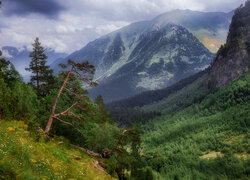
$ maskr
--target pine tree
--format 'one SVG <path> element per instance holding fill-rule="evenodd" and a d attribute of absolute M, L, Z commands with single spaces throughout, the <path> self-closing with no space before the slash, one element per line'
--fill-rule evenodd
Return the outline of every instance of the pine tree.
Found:
<path fill-rule="evenodd" d="M 45 96 L 48 90 L 49 84 L 53 78 L 53 72 L 46 64 L 47 55 L 43 52 L 46 50 L 42 47 L 38 37 L 35 40 L 34 44 L 32 44 L 33 48 L 33 50 L 30 54 L 31 61 L 28 69 L 27 67 L 26 70 L 32 72 L 33 76 L 31 76 L 31 80 L 30 80 L 32 84 L 37 91 L 37 95 L 40 96 Z"/>
<path fill-rule="evenodd" d="M 108 122 L 112 124 L 113 122 L 114 124 L 114 119 L 112 118 L 110 118 L 109 114 L 106 108 L 106 106 L 103 99 L 101 95 L 99 95 L 95 98 L 95 102 L 94 100 L 95 104 L 96 104 L 98 105 L 98 109 L 101 115 L 102 122 L 105 123 L 103 122 Z"/>
<path fill-rule="evenodd" d="M 90 86 L 97 86 L 97 83 L 93 81 L 93 80 L 95 69 L 93 65 L 91 65 L 87 62 L 78 63 L 70 60 L 68 60 L 68 65 L 62 64 L 59 65 L 64 69 L 69 69 L 63 72 L 62 73 L 62 74 L 64 81 L 57 95 L 53 106 L 51 112 L 49 119 L 46 126 L 45 133 L 48 134 L 51 128 L 54 119 L 55 119 L 65 124 L 67 124 L 71 126 L 80 133 L 84 136 L 84 135 L 78 128 L 74 126 L 74 123 L 70 123 L 59 118 L 61 117 L 71 117 L 77 119 L 81 119 L 81 116 L 76 114 L 72 111 L 74 107 L 84 111 L 88 111 L 87 103 L 86 100 L 85 96 L 87 92 L 84 88 L 79 88 L 79 83 L 84 83 Z M 70 106 L 69 108 L 62 112 L 56 114 L 56 108 L 61 95 L 62 95 L 63 91 L 65 91 L 72 95 L 77 99 L 75 103 Z"/>

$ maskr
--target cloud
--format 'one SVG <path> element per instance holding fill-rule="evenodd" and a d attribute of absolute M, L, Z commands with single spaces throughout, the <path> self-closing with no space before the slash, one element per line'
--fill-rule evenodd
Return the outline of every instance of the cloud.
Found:
<path fill-rule="evenodd" d="M 57 17 L 58 15 L 61 11 L 67 9 L 57 0 L 3 0 L 3 10 L 4 14 L 9 15 L 21 15 L 38 14 L 44 15 L 48 17 L 53 18 Z"/>
<path fill-rule="evenodd" d="M 36 37 L 39 37 L 43 46 L 54 49 L 58 52 L 63 52 L 70 53 L 81 48 L 91 41 L 104 35 L 120 28 L 133 22 L 152 19 L 158 15 L 174 9 L 187 9 L 201 11 L 221 11 L 228 12 L 240 6 L 240 4 L 245 2 L 245 0 L 161 0 L 3 0 L 3 5 L 0 11 L 0 47 L 8 45 L 10 46 L 21 47 L 25 45 L 30 47 Z"/>
<path fill-rule="evenodd" d="M 220 11 L 227 12 L 237 8 L 240 4 L 245 2 L 247 0 L 185 0 L 132 0 L 134 1 L 128 0 L 90 0 L 92 1 L 86 0 L 64 0 L 69 7 L 72 14 L 86 14 L 91 15 L 95 17 L 100 17 L 107 20 L 117 21 L 115 20 L 124 21 L 130 21 L 147 20 L 156 16 L 162 13 L 175 9 L 187 9 L 201 11 L 213 11 L 211 12 Z"/>

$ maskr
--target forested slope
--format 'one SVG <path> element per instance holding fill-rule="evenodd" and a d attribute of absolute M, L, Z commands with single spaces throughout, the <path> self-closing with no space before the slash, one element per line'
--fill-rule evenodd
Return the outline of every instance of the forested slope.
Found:
<path fill-rule="evenodd" d="M 143 142 L 143 150 L 147 154 L 152 154 L 148 158 L 148 162 L 156 171 L 160 172 L 162 179 L 248 179 L 250 173 L 248 168 L 250 164 L 250 160 L 249 155 L 250 151 L 249 147 L 250 143 L 249 138 L 250 116 L 250 73 L 247 73 L 237 80 L 223 88 L 214 94 L 210 94 L 200 103 L 195 104 L 190 107 L 182 109 L 175 113 L 171 113 L 155 119 L 142 127 L 144 131 L 142 136 Z"/>
<path fill-rule="evenodd" d="M 143 150 L 147 155 L 151 154 L 147 160 L 154 170 L 159 171 L 158 178 L 167 179 L 249 179 L 250 151 L 249 131 L 250 123 L 250 73 L 248 70 L 248 65 L 250 61 L 246 37 L 249 35 L 249 21 L 245 20 L 249 18 L 250 1 L 246 1 L 246 5 L 237 9 L 231 25 L 227 43 L 220 49 L 214 62 L 209 69 L 208 74 L 186 87 L 162 100 L 140 108 L 145 111 L 159 110 L 163 116 L 154 119 L 142 126 L 143 132 L 142 136 Z"/>

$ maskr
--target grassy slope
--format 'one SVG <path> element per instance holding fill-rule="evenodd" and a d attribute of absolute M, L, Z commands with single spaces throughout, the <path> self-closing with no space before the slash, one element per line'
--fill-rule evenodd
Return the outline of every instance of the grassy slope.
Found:
<path fill-rule="evenodd" d="M 183 109 L 173 113 L 166 114 L 165 116 L 158 118 L 144 126 L 143 143 L 143 150 L 151 155 L 148 161 L 154 168 L 160 172 L 162 179 L 248 179 L 250 172 L 250 159 L 249 155 L 250 151 L 250 133 L 249 129 L 250 123 L 250 72 L 229 85 L 221 89 L 214 94 L 208 95 L 202 102 Z M 182 99 L 182 93 L 177 94 L 174 100 Z M 168 102 L 168 98 L 163 101 Z"/>
<path fill-rule="evenodd" d="M 216 36 L 213 33 L 213 32 L 203 29 L 199 29 L 201 30 L 191 32 L 200 40 L 200 41 L 203 45 L 213 53 L 217 53 L 217 52 L 221 46 L 225 44 L 225 41 L 226 37 L 222 38 L 225 40 L 220 39 L 228 32 L 226 30 L 218 33 Z"/>
<path fill-rule="evenodd" d="M 225 42 L 221 41 L 221 40 L 209 37 L 205 37 L 200 40 L 204 45 L 204 46 L 210 50 L 210 52 L 214 53 L 218 53 L 217 52 L 221 46 L 225 44 Z"/>
<path fill-rule="evenodd" d="M 26 131 L 27 127 L 22 121 L 0 121 L 0 179 L 63 179 L 93 179 L 98 180 L 113 179 L 96 164 L 96 160 L 90 158 L 86 155 L 70 147 L 66 142 L 62 144 L 58 143 L 56 140 L 52 141 L 43 137 L 38 142 L 31 138 L 30 132 Z M 75 160 L 76 156 L 81 158 L 81 160 Z"/>

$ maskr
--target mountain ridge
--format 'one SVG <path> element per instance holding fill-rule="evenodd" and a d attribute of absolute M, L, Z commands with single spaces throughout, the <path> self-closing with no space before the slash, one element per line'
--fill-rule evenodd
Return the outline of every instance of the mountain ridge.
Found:
<path fill-rule="evenodd" d="M 106 102 L 124 98 L 141 92 L 147 90 L 158 89 L 163 88 L 172 84 L 207 67 L 211 62 L 214 56 L 199 40 L 193 40 L 200 36 L 204 37 L 208 44 L 217 44 L 213 47 L 221 45 L 222 41 L 214 39 L 221 34 L 227 34 L 230 18 L 233 12 L 227 13 L 209 13 L 186 11 L 181 11 L 183 15 L 179 15 L 176 24 L 182 16 L 187 17 L 186 25 L 192 25 L 191 17 L 195 17 L 199 19 L 199 29 L 196 33 L 182 26 L 171 23 L 165 16 L 170 16 L 169 13 L 157 17 L 152 20 L 133 23 L 87 44 L 84 48 L 73 53 L 62 61 L 52 64 L 52 67 L 58 72 L 59 70 L 57 66 L 58 63 L 65 63 L 69 59 L 77 61 L 88 61 L 96 67 L 96 73 L 95 78 L 101 86 L 96 88 L 90 89 L 90 96 L 93 98 L 100 94 L 102 94 Z M 190 64 L 194 62 L 189 58 L 196 55 L 197 63 L 201 58 L 200 64 L 196 64 L 196 67 L 190 68 Z M 183 68 L 190 71 L 181 77 L 182 73 L 177 73 L 178 69 L 173 70 L 173 67 Z M 210 17 L 210 21 L 206 22 L 200 20 L 200 13 L 205 17 Z M 204 29 L 216 23 L 215 30 Z M 175 18 L 176 14 L 181 14 L 177 10 L 171 18 Z M 159 52 L 153 50 L 158 45 Z M 182 52 L 190 48 L 192 49 L 188 52 L 184 53 Z M 215 21 L 214 20 L 218 15 L 222 17 Z M 184 36 L 190 38 L 186 41 Z M 169 40 L 162 40 L 164 37 Z M 120 84 L 120 88 L 115 84 Z M 171 36 L 173 36 L 171 42 L 170 43 Z M 181 76 L 176 76 L 176 73 Z M 198 32 L 199 36 L 195 34 Z M 150 44 L 155 44 L 150 46 Z"/>

